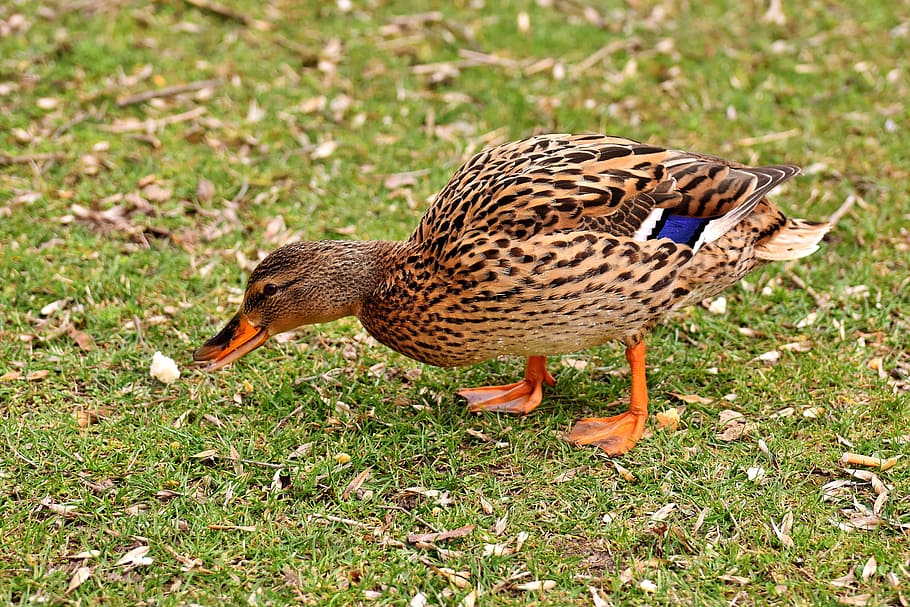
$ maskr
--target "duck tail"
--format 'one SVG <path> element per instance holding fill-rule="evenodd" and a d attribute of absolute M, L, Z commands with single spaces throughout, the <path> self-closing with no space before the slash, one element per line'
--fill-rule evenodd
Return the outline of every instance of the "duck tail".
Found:
<path fill-rule="evenodd" d="M 816 222 L 800 219 L 792 219 L 788 218 L 786 222 L 776 234 L 769 239 L 756 246 L 755 251 L 756 258 L 771 261 L 798 259 L 813 254 L 819 247 L 819 243 L 826 233 L 831 229 L 832 225 L 827 222 Z"/>

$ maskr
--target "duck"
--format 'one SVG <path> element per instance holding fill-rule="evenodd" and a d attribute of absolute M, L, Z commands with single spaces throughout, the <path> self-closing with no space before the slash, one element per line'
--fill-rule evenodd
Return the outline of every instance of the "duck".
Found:
<path fill-rule="evenodd" d="M 544 384 L 553 388 L 555 381 L 546 366 L 547 357 L 573 353 L 612 341 L 622 342 L 631 374 L 629 406 L 616 416 L 580 418 L 567 436 L 575 445 L 594 445 L 611 457 L 627 453 L 642 437 L 648 414 L 645 336 L 656 324 L 679 309 L 715 296 L 767 262 L 802 258 L 815 252 L 831 224 L 790 218 L 767 198 L 774 189 L 801 171 L 792 164 L 753 167 L 717 157 L 600 134 L 542 134 L 484 149 L 462 165 L 436 196 L 407 241 L 320 240 L 288 243 L 267 255 L 250 274 L 239 311 L 193 355 L 214 372 L 262 346 L 271 336 L 303 326 L 354 316 L 377 341 L 414 360 L 439 367 L 460 367 L 507 355 L 526 358 L 524 378 L 513 384 L 458 389 L 470 410 L 528 414 L 541 404 Z"/>

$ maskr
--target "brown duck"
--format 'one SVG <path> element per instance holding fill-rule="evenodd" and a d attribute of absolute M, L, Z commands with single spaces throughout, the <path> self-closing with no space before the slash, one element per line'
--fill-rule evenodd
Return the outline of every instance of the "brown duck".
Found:
<path fill-rule="evenodd" d="M 814 252 L 830 224 L 788 218 L 764 197 L 775 187 L 800 172 L 794 165 L 749 167 L 719 158 L 594 134 L 549 134 L 497 146 L 478 153 L 453 175 L 407 241 L 327 241 L 290 243 L 271 253 L 251 273 L 241 308 L 224 329 L 195 352 L 196 361 L 212 361 L 209 370 L 221 368 L 262 345 L 272 335 L 304 325 L 355 315 L 376 340 L 418 361 L 444 367 L 469 365 L 502 355 L 527 356 L 525 378 L 515 384 L 459 390 L 471 409 L 527 414 L 541 403 L 543 383 L 555 384 L 545 365 L 546 356 L 573 352 L 614 340 L 622 340 L 631 369 L 630 409 L 614 417 L 581 419 L 568 436 L 576 444 L 596 444 L 611 456 L 627 452 L 643 434 L 647 413 L 644 335 L 670 312 L 718 293 L 766 261 L 801 258 Z"/>

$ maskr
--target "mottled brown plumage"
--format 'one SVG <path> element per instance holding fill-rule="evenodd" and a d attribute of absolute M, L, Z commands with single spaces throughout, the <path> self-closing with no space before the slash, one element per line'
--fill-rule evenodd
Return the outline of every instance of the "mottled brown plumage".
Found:
<path fill-rule="evenodd" d="M 526 413 L 539 404 L 542 382 L 553 384 L 542 357 L 578 351 L 611 340 L 623 340 L 634 373 L 631 411 L 613 418 L 581 421 L 570 437 L 578 443 L 596 443 L 610 454 L 624 453 L 640 437 L 646 413 L 643 336 L 671 311 L 718 293 L 767 260 L 799 258 L 813 252 L 829 225 L 788 219 L 764 197 L 771 189 L 799 172 L 792 165 L 752 168 L 717 158 L 642 144 L 627 139 L 597 135 L 542 135 L 484 150 L 460 168 L 435 199 L 411 237 L 405 242 L 320 241 L 289 244 L 273 252 L 252 272 L 240 312 L 222 332 L 197 351 L 197 360 L 213 360 L 216 369 L 254 349 L 271 335 L 299 326 L 355 314 L 376 340 L 418 361 L 445 367 L 471 364 L 505 354 L 529 357 L 525 380 L 512 385 L 461 391 L 475 410 L 484 409 Z"/>

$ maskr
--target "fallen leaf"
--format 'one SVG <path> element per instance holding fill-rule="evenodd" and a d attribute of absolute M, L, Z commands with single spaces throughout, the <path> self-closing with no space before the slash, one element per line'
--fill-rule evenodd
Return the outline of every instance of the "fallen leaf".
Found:
<path fill-rule="evenodd" d="M 845 588 L 853 586 L 856 582 L 856 578 L 854 574 L 852 567 L 851 570 L 845 575 L 839 578 L 830 581 L 829 584 L 836 587 L 843 587 Z"/>
<path fill-rule="evenodd" d="M 151 558 L 146 556 L 150 550 L 150 546 L 146 545 L 141 545 L 132 549 L 123 555 L 115 564 L 118 566 L 124 565 L 129 566 L 134 566 L 151 564 L 152 560 Z"/>
<path fill-rule="evenodd" d="M 792 547 L 795 545 L 789 534 L 793 523 L 793 516 L 792 511 L 788 511 L 782 520 L 779 526 L 771 518 L 772 529 L 779 540 L 784 547 Z"/>
<path fill-rule="evenodd" d="M 535 580 L 514 585 L 514 589 L 522 591 L 549 591 L 556 587 L 557 583 L 553 580 Z"/>
<path fill-rule="evenodd" d="M 614 467 L 617 472 L 624 480 L 628 482 L 632 482 L 635 478 L 632 472 L 614 460 L 613 463 Z"/>
<path fill-rule="evenodd" d="M 455 529 L 446 531 L 422 534 L 410 533 L 407 538 L 408 543 L 414 544 L 420 542 L 437 542 L 457 538 L 464 537 L 471 534 L 476 527 L 472 524 Z"/>
<path fill-rule="evenodd" d="M 357 491 L 370 476 L 371 472 L 371 468 L 367 468 L 355 476 L 342 493 L 342 499 L 347 500 L 353 492 Z"/>
<path fill-rule="evenodd" d="M 607 600 L 602 591 L 592 586 L 589 586 L 588 589 L 591 593 L 594 607 L 611 607 L 611 603 Z"/>
<path fill-rule="evenodd" d="M 878 468 L 882 471 L 886 471 L 895 465 L 901 456 L 895 456 L 887 459 L 883 459 L 879 457 L 867 456 L 849 452 L 844 452 L 840 460 L 842 464 Z"/>
<path fill-rule="evenodd" d="M 87 566 L 82 566 L 77 569 L 71 579 L 65 594 L 69 594 L 83 584 L 92 574 L 92 569 Z"/>
<path fill-rule="evenodd" d="M 459 603 L 457 607 L 475 607 L 476 604 L 479 597 L 480 592 L 476 588 L 470 591 Z"/>
<path fill-rule="evenodd" d="M 702 404 L 707 405 L 713 403 L 715 399 L 708 398 L 693 394 L 682 394 L 674 392 L 669 393 L 675 397 L 684 402 L 691 404 Z"/>
<path fill-rule="evenodd" d="M 69 333 L 70 338 L 75 342 L 78 347 L 84 351 L 91 351 L 95 345 L 93 338 L 86 332 L 77 330 L 73 327 Z"/>
<path fill-rule="evenodd" d="M 639 583 L 639 587 L 643 592 L 651 594 L 656 593 L 658 589 L 657 585 L 649 579 L 644 579 Z"/>
<path fill-rule="evenodd" d="M 432 567 L 433 571 L 446 578 L 452 584 L 459 588 L 466 588 L 470 586 L 470 580 L 471 574 L 467 571 L 459 571 L 446 567 Z"/>
<path fill-rule="evenodd" d="M 493 533 L 497 536 L 501 536 L 505 532 L 507 525 L 508 518 L 508 514 L 505 514 L 497 520 L 494 526 Z"/>
<path fill-rule="evenodd" d="M 411 599 L 408 604 L 409 607 L 427 607 L 428 603 L 427 597 L 421 592 L 417 592 Z"/>
<path fill-rule="evenodd" d="M 667 504 L 650 515 L 650 520 L 655 521 L 662 521 L 666 519 L 669 515 L 676 507 L 675 503 L 672 502 Z"/>
<path fill-rule="evenodd" d="M 877 568 L 877 562 L 874 556 L 870 556 L 864 565 L 861 575 L 862 580 L 866 581 L 876 572 Z"/>
<path fill-rule="evenodd" d="M 165 188 L 155 183 L 151 183 L 142 188 L 141 193 L 144 198 L 151 202 L 157 202 L 159 203 L 169 201 L 173 193 L 171 189 Z"/>
<path fill-rule="evenodd" d="M 678 408 L 673 407 L 656 414 L 656 419 L 659 427 L 664 428 L 670 431 L 675 431 L 679 428 L 680 417 Z"/>
<path fill-rule="evenodd" d="M 866 606 L 871 598 L 871 594 L 861 594 L 847 597 L 839 597 L 838 601 L 842 604 L 854 606 Z"/>
<path fill-rule="evenodd" d="M 202 176 L 197 183 L 196 194 L 197 199 L 201 202 L 209 202 L 213 199 L 216 192 L 214 184 Z"/>

